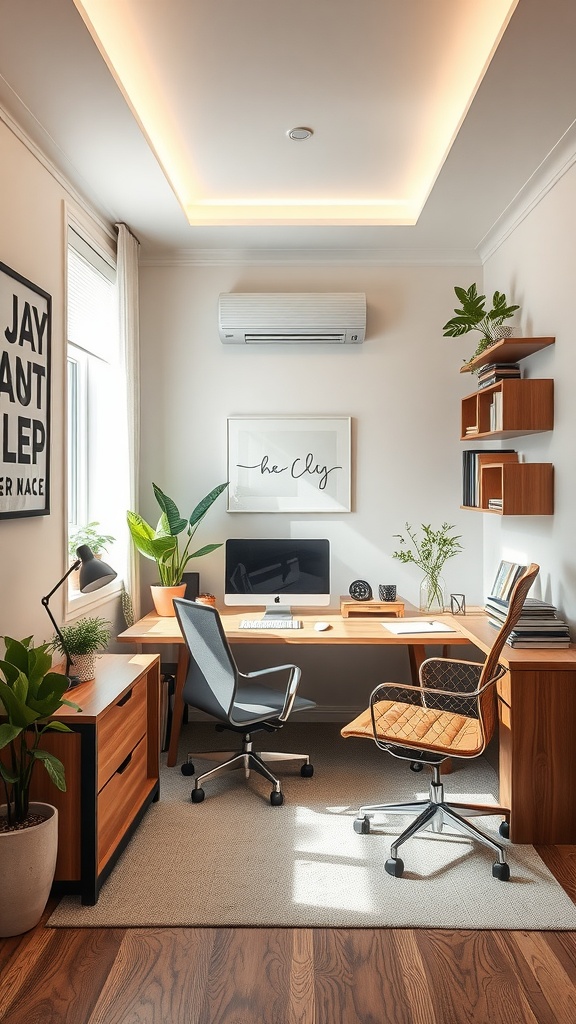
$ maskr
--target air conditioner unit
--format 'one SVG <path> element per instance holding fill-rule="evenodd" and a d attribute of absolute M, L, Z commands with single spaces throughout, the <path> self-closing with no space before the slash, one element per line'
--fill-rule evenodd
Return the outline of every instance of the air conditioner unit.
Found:
<path fill-rule="evenodd" d="M 219 297 L 219 334 L 223 344 L 303 344 L 310 343 L 333 344 L 359 344 L 364 341 L 366 322 L 366 299 L 364 293 L 222 293 Z"/>

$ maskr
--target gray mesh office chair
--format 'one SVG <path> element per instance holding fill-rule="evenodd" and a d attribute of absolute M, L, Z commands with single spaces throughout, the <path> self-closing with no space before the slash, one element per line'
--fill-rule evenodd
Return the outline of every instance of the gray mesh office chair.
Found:
<path fill-rule="evenodd" d="M 277 666 L 244 674 L 240 672 L 235 662 L 216 609 L 183 599 L 174 599 L 174 605 L 179 624 L 190 653 L 190 663 L 183 691 L 184 702 L 212 716 L 222 727 L 242 735 L 242 751 L 200 751 L 195 756 L 221 762 L 215 767 L 196 777 L 190 799 L 197 804 L 205 798 L 203 783 L 227 771 L 243 768 L 246 779 L 253 769 L 274 784 L 269 800 L 272 805 L 282 805 L 283 797 L 280 781 L 269 768 L 267 762 L 301 762 L 301 776 L 310 777 L 314 774 L 308 755 L 271 752 L 257 752 L 253 750 L 252 734 L 257 731 L 274 732 L 281 728 L 291 713 L 315 707 L 315 702 L 296 695 L 301 673 L 299 668 L 292 664 Z M 286 687 L 283 692 L 262 684 L 259 680 L 267 681 L 273 676 L 284 677 Z M 190 755 L 181 768 L 184 775 L 193 775 L 195 770 Z"/>
<path fill-rule="evenodd" d="M 482 843 L 498 855 L 491 872 L 499 880 L 508 881 L 510 873 L 504 847 L 466 820 L 469 816 L 502 814 L 505 819 L 498 830 L 503 837 L 508 838 L 510 811 L 507 807 L 445 801 L 440 764 L 449 757 L 474 758 L 483 753 L 493 733 L 497 720 L 495 684 L 506 671 L 498 662 L 504 645 L 520 615 L 528 592 L 539 571 L 539 566 L 532 563 L 513 586 L 507 616 L 483 665 L 450 658 L 430 658 L 421 663 L 419 687 L 390 682 L 381 684 L 371 694 L 370 707 L 341 731 L 343 736 L 373 739 L 379 748 L 398 758 L 410 761 L 414 771 L 428 764 L 432 770 L 428 799 L 392 804 L 367 805 L 360 808 L 353 829 L 360 834 L 369 834 L 374 814 L 418 815 L 393 843 L 384 869 L 392 876 L 401 877 L 405 864 L 398 855 L 399 846 L 425 828 L 440 833 L 444 824 L 455 826 L 456 830 Z"/>

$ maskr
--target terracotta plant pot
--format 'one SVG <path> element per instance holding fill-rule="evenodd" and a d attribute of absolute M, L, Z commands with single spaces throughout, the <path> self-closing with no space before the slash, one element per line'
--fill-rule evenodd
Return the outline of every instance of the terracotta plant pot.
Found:
<path fill-rule="evenodd" d="M 44 816 L 46 820 L 30 827 L 8 832 L 0 832 L 0 936 L 5 937 L 22 934 L 38 924 L 47 903 L 55 872 L 58 843 L 58 810 L 48 803 L 30 803 L 30 811 Z M 6 804 L 0 806 L 0 817 L 6 817 Z"/>
<path fill-rule="evenodd" d="M 151 591 L 156 613 L 160 616 L 171 617 L 175 616 L 175 612 L 173 602 L 174 598 L 184 597 L 186 589 L 186 583 L 180 585 L 171 587 L 165 586 L 151 586 Z"/>

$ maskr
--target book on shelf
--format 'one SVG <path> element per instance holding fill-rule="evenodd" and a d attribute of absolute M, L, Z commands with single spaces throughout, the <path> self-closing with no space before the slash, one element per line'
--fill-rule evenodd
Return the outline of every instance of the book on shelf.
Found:
<path fill-rule="evenodd" d="M 503 560 L 499 564 L 496 576 L 487 600 L 492 599 L 498 599 L 507 605 L 509 597 L 513 587 L 517 580 L 525 571 L 528 566 Z"/>
<path fill-rule="evenodd" d="M 488 506 L 487 506 L 489 510 L 502 510 L 503 506 L 503 499 L 499 498 L 490 498 L 488 501 Z"/>
<path fill-rule="evenodd" d="M 490 431 L 499 431 L 503 429 L 503 418 L 502 395 L 501 390 L 494 392 L 490 406 L 489 414 Z"/>
<path fill-rule="evenodd" d="M 481 390 L 491 386 L 505 379 L 520 379 L 520 373 L 516 373 L 514 374 L 498 374 L 478 381 L 478 388 Z"/>
<path fill-rule="evenodd" d="M 567 640 L 559 642 L 552 642 L 540 641 L 536 642 L 524 641 L 515 641 L 508 644 L 514 649 L 568 649 L 570 646 L 570 640 Z"/>
<path fill-rule="evenodd" d="M 489 449 L 470 449 L 462 453 L 462 504 L 467 507 L 480 507 L 480 468 L 481 460 L 479 456 L 493 455 L 496 464 L 502 456 L 516 455 L 515 449 L 507 449 L 493 450 Z"/>

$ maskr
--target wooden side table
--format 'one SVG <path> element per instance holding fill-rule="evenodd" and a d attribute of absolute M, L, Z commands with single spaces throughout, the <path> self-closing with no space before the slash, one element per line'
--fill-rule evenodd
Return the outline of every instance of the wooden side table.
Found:
<path fill-rule="evenodd" d="M 76 686 L 69 697 L 83 709 L 78 713 L 63 707 L 53 716 L 73 729 L 71 733 L 45 733 L 42 745 L 60 758 L 65 767 L 66 793 L 58 791 L 39 766 L 35 769 L 31 791 L 32 798 L 53 803 L 59 811 L 59 847 L 53 892 L 58 893 L 80 893 L 83 904 L 95 905 L 101 886 L 137 827 L 150 803 L 159 797 L 159 699 L 160 655 L 110 655 L 96 659 L 96 679 Z"/>

